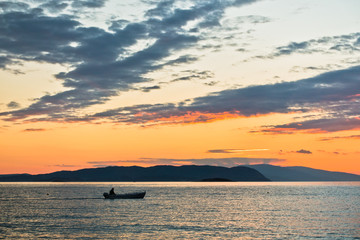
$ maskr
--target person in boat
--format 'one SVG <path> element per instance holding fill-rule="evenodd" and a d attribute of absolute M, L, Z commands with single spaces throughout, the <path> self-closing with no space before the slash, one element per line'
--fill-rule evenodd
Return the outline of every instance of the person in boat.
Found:
<path fill-rule="evenodd" d="M 109 193 L 109 195 L 116 195 L 114 191 L 114 188 L 112 188 Z"/>

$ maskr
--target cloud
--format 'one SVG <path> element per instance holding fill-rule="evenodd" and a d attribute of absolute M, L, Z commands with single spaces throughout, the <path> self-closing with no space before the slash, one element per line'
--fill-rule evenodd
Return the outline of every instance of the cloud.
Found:
<path fill-rule="evenodd" d="M 172 60 L 170 60 L 166 62 L 161 66 L 177 66 L 183 64 L 188 64 L 193 63 L 199 59 L 197 56 L 191 55 L 184 55 Z M 194 71 L 196 71 L 195 69 Z"/>
<path fill-rule="evenodd" d="M 273 21 L 268 17 L 257 15 L 248 15 L 246 16 L 241 16 L 236 18 L 236 22 L 239 24 L 247 23 L 256 24 L 267 23 Z"/>
<path fill-rule="evenodd" d="M 6 65 L 11 64 L 12 62 L 9 58 L 2 56 L 0 56 L 0 68 L 5 69 L 6 69 Z"/>
<path fill-rule="evenodd" d="M 332 132 L 356 129 L 360 129 L 360 111 L 359 107 L 360 97 L 360 78 L 360 66 L 326 73 L 310 78 L 292 82 L 285 82 L 273 84 L 253 86 L 216 92 L 203 97 L 196 98 L 177 103 L 153 104 L 147 104 L 130 106 L 108 110 L 91 115 L 80 117 L 68 117 L 66 111 L 69 107 L 79 108 L 78 104 L 82 106 L 106 102 L 110 96 L 106 96 L 102 93 L 89 90 L 71 90 L 52 96 L 45 95 L 28 108 L 0 113 L 0 116 L 10 115 L 9 120 L 13 120 L 36 114 L 47 114 L 52 118 L 36 119 L 38 121 L 87 121 L 108 120 L 116 123 L 141 124 L 148 126 L 163 124 L 180 124 L 215 121 L 221 119 L 237 117 L 247 117 L 275 113 L 290 113 L 294 112 L 311 113 L 315 116 L 311 120 L 297 121 L 287 124 L 264 126 L 262 130 L 252 132 L 276 134 L 284 133 L 289 134 L 297 131 L 320 132 Z M 92 102 L 89 102 L 88 95 L 99 94 L 99 96 L 93 98 Z M 67 105 L 59 104 L 68 98 Z M 45 104 L 49 105 L 45 108 L 41 108 Z M 53 114 L 61 111 L 63 114 Z M 114 97 L 117 92 L 113 92 Z"/>
<path fill-rule="evenodd" d="M 197 80 L 208 80 L 214 77 L 214 75 L 211 71 L 207 71 L 189 70 L 185 70 L 187 71 L 182 71 L 181 74 L 185 74 L 183 76 L 179 76 L 171 81 L 172 82 L 184 81 Z"/>
<path fill-rule="evenodd" d="M 6 105 L 8 106 L 6 107 L 11 108 L 19 108 L 20 106 L 20 104 L 14 101 L 12 101 Z"/>
<path fill-rule="evenodd" d="M 72 2 L 72 7 L 77 8 L 99 8 L 104 6 L 106 1 L 107 0 L 77 0 Z"/>
<path fill-rule="evenodd" d="M 309 43 L 307 42 L 301 42 L 299 43 L 293 42 L 288 45 L 283 47 L 278 47 L 276 52 L 272 55 L 275 56 L 288 55 L 293 53 L 296 52 L 300 52 L 306 49 L 308 49 L 309 45 Z"/>
<path fill-rule="evenodd" d="M 301 149 L 301 150 L 296 151 L 296 153 L 307 154 L 312 154 L 312 152 L 308 150 Z"/>
<path fill-rule="evenodd" d="M 22 130 L 25 132 L 38 132 L 47 131 L 47 129 L 41 128 L 29 128 L 27 129 Z"/>
<path fill-rule="evenodd" d="M 212 26 L 212 28 L 203 28 L 200 25 L 192 29 L 192 31 L 201 33 L 202 39 L 197 46 L 197 49 L 208 52 L 210 51 L 214 52 L 218 52 L 226 48 L 231 48 L 235 51 L 242 52 L 248 51 L 244 47 L 249 45 L 249 42 L 254 41 L 252 33 L 256 30 L 252 29 L 255 25 L 267 23 L 272 20 L 268 17 L 256 15 L 247 15 L 245 16 L 240 16 L 236 17 L 232 16 L 228 16 L 220 21 L 210 21 L 202 25 L 207 26 Z"/>
<path fill-rule="evenodd" d="M 28 7 L 30 6 L 26 3 L 22 2 L 18 2 L 2 1 L 4 2 L 0 2 L 0 7 L 3 13 L 4 12 L 19 11 L 30 8 Z"/>
<path fill-rule="evenodd" d="M 290 113 L 294 112 L 313 113 L 316 119 L 295 122 L 287 124 L 266 127 L 260 132 L 267 133 L 290 133 L 297 130 L 331 131 L 340 131 L 360 128 L 360 110 L 358 106 L 360 99 L 360 81 L 358 77 L 360 73 L 360 66 L 352 68 L 330 72 L 310 78 L 297 81 L 247 87 L 216 92 L 203 97 L 199 97 L 178 103 L 137 105 L 104 111 L 93 115 L 93 119 L 107 118 L 115 122 L 138 124 L 165 124 L 184 123 L 207 122 L 230 117 L 253 116 L 275 113 Z"/>
<path fill-rule="evenodd" d="M 318 152 L 329 154 L 334 155 L 347 155 L 349 154 L 349 152 L 336 151 L 332 151 L 318 150 Z M 350 153 L 350 154 L 358 154 L 358 152 L 352 152 L 354 153 Z"/>
<path fill-rule="evenodd" d="M 57 13 L 62 11 L 68 7 L 69 5 L 69 3 L 67 2 L 56 0 L 49 0 L 39 6 L 40 8 L 45 9 L 52 13 Z"/>
<path fill-rule="evenodd" d="M 360 32 L 355 32 L 344 35 L 328 36 L 300 42 L 289 42 L 288 44 L 277 47 L 267 54 L 257 55 L 244 60 L 244 62 L 248 62 L 252 60 L 272 60 L 281 57 L 288 57 L 294 55 L 300 55 L 317 56 L 321 55 L 326 58 L 337 57 L 341 56 L 341 60 L 336 64 L 328 64 L 321 66 L 314 66 L 302 67 L 296 66 L 291 69 L 290 72 L 322 71 L 342 69 L 341 68 L 357 65 L 359 62 L 358 54 L 360 51 L 360 45 L 357 43 L 360 36 Z"/>
<path fill-rule="evenodd" d="M 175 53 L 195 45 L 202 38 L 201 34 L 183 28 L 191 21 L 198 20 L 198 25 L 205 29 L 213 27 L 222 17 L 226 8 L 251 3 L 253 0 L 246 0 L 195 2 L 191 8 L 177 8 L 174 1 L 161 2 L 145 13 L 146 18 L 140 22 L 130 22 L 120 19 L 114 19 L 111 28 L 112 32 L 96 27 L 86 27 L 74 16 L 64 14 L 46 15 L 47 11 L 55 13 L 69 7 L 80 10 L 84 8 L 101 8 L 106 1 L 84 0 L 82 1 L 59 1 L 55 4 L 48 4 L 41 1 L 34 1 L 39 4 L 35 9 L 29 7 L 20 9 L 20 3 L 6 6 L 7 11 L 0 14 L 0 22 L 7 22 L 0 25 L 0 51 L 2 55 L 0 59 L 0 65 L 3 69 L 17 61 L 31 61 L 66 64 L 71 70 L 56 74 L 57 78 L 62 81 L 67 90 L 51 95 L 44 95 L 28 107 L 16 111 L 1 113 L 1 115 L 10 115 L 9 121 L 46 115 L 40 119 L 51 121 L 57 121 L 62 118 L 85 119 L 77 114 L 77 110 L 104 103 L 123 92 L 135 89 L 134 84 L 141 83 L 146 83 L 152 80 L 144 76 L 148 73 L 175 64 L 188 63 L 197 59 L 189 56 L 171 60 L 167 59 Z M 151 41 L 144 48 L 137 45 L 141 41 Z M 123 27 L 115 27 L 120 21 Z"/>
<path fill-rule="evenodd" d="M 282 159 L 272 158 L 211 158 L 189 159 L 179 159 L 157 158 L 142 158 L 137 160 L 133 160 L 121 161 L 123 160 L 115 161 L 91 161 L 87 163 L 91 164 L 100 165 L 102 166 L 107 165 L 107 166 L 111 165 L 126 164 L 126 165 L 133 164 L 137 164 L 149 166 L 160 165 L 173 165 L 177 166 L 182 165 L 210 165 L 217 166 L 232 167 L 240 165 L 257 164 L 268 164 L 272 163 L 286 161 Z"/>
<path fill-rule="evenodd" d="M 62 164 L 58 164 L 56 165 L 47 165 L 50 167 L 54 167 L 67 168 L 82 167 L 79 165 L 74 165 Z"/>
<path fill-rule="evenodd" d="M 18 11 L 14 12 L 7 12 L 0 15 L 0 20 L 8 24 L 0 24 L 0 32 L 3 37 L 0 40 L 0 50 L 6 57 L 9 63 L 19 60 L 32 60 L 45 61 L 53 63 L 60 63 L 73 62 L 72 56 L 67 57 L 66 50 L 68 48 L 68 44 L 73 41 L 80 41 L 84 36 L 84 31 L 77 31 L 77 27 L 79 27 L 80 23 L 68 16 L 61 16 L 55 17 L 45 16 L 41 10 L 34 11 L 34 9 L 27 12 L 22 12 Z"/>
<path fill-rule="evenodd" d="M 341 131 L 349 130 L 360 129 L 360 119 L 357 117 L 353 117 L 349 118 L 345 116 L 335 118 L 325 118 L 313 120 L 309 120 L 300 122 L 295 122 L 287 124 L 271 126 L 257 132 L 273 134 L 291 134 L 298 131 L 302 131 L 310 133 L 336 132 Z"/>
<path fill-rule="evenodd" d="M 319 71 L 323 72 L 330 71 L 335 69 L 339 69 L 343 68 L 341 65 L 337 64 L 325 64 L 327 65 L 319 66 L 309 66 L 305 67 L 295 66 L 290 69 L 290 72 L 302 72 L 315 71 Z M 352 65 L 358 63 L 358 61 L 356 61 L 352 63 Z M 350 63 L 349 61 L 348 63 Z"/>
<path fill-rule="evenodd" d="M 142 86 L 141 91 L 146 92 L 150 92 L 152 90 L 157 90 L 161 88 L 161 87 L 156 85 L 154 86 L 147 87 L 143 87 Z"/>
<path fill-rule="evenodd" d="M 49 12 L 50 13 L 59 13 L 65 10 L 65 9 L 72 12 L 81 12 L 82 14 L 88 10 L 86 9 L 94 9 L 104 7 L 107 0 L 45 0 L 47 1 L 41 0 L 30 0 L 32 1 L 25 0 L 25 2 L 30 2 L 32 6 L 36 8 L 45 10 Z M 19 8 L 16 10 L 22 10 L 25 8 Z M 27 4 L 25 3 L 18 3 L 21 4 Z"/>
<path fill-rule="evenodd" d="M 287 45 L 277 47 L 274 52 L 266 56 L 259 56 L 256 58 L 272 58 L 299 53 L 301 54 L 324 53 L 336 53 L 340 52 L 344 53 L 344 52 L 352 54 L 360 51 L 357 41 L 360 36 L 360 32 L 356 32 L 358 33 L 353 33 L 346 35 L 333 36 L 320 38 L 302 42 L 292 42 Z"/>
<path fill-rule="evenodd" d="M 351 135 L 349 136 L 338 136 L 323 138 L 320 139 L 320 141 L 328 141 L 340 139 L 360 139 L 360 135 Z"/>
<path fill-rule="evenodd" d="M 267 151 L 270 149 L 214 149 L 206 151 L 209 153 L 224 153 L 229 154 L 245 152 L 262 151 Z"/>
<path fill-rule="evenodd" d="M 267 114 L 300 112 L 305 113 L 316 112 L 316 118 L 292 123 L 267 126 L 258 132 L 269 133 L 292 133 L 296 131 L 331 132 L 355 129 L 359 129 L 360 74 L 360 66 L 326 73 L 315 77 L 297 81 L 232 89 L 212 93 L 206 96 L 189 99 L 177 103 L 147 104 L 111 109 L 96 113 L 82 114 L 82 110 L 94 105 L 103 104 L 125 91 L 134 90 L 146 92 L 160 88 L 159 84 L 149 86 L 150 79 L 146 74 L 170 66 L 191 63 L 198 60 L 198 56 L 177 54 L 183 50 L 202 45 L 209 35 L 203 35 L 204 31 L 212 32 L 220 24 L 226 8 L 250 3 L 255 1 L 196 1 L 188 8 L 178 8 L 175 1 L 153 2 L 154 6 L 144 14 L 145 18 L 138 22 L 129 22 L 123 19 L 113 19 L 109 29 L 85 26 L 74 16 L 63 14 L 46 14 L 50 11 L 57 13 L 65 9 L 101 8 L 106 1 L 67 1 L 63 0 L 52 6 L 41 1 L 32 1 L 31 6 L 23 1 L 0 3 L 5 10 L 0 13 L 0 22 L 7 22 L 0 25 L 0 68 L 5 69 L 19 62 L 32 61 L 64 64 L 69 70 L 55 74 L 67 90 L 53 94 L 46 94 L 38 98 L 28 107 L 1 112 L 0 116 L 9 121 L 61 121 L 65 122 L 86 121 L 109 121 L 117 123 L 152 125 L 206 122 L 235 117 L 247 117 Z M 304 42 L 294 42 L 278 47 L 270 57 L 275 57 L 297 53 L 311 53 L 315 51 L 336 53 L 341 50 L 352 54 L 359 50 L 360 33 L 314 39 Z M 212 78 L 212 72 L 192 69 L 175 76 L 172 81 L 204 80 Z M 236 21 L 254 24 L 271 21 L 261 16 L 245 16 Z M 194 29 L 185 28 L 190 23 L 195 23 Z M 142 41 L 147 43 L 143 46 L 137 45 Z M 134 87 L 145 83 L 145 87 Z"/>

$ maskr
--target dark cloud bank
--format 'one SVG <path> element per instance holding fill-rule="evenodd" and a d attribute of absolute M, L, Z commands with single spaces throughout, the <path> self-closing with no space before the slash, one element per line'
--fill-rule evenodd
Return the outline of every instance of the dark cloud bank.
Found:
<path fill-rule="evenodd" d="M 181 56 L 176 59 L 167 60 L 173 53 L 191 47 L 202 38 L 197 31 L 184 30 L 184 26 L 195 19 L 199 22 L 197 27 L 206 28 L 218 26 L 226 8 L 250 3 L 254 0 L 210 1 L 195 1 L 193 7 L 186 9 L 176 9 L 174 0 L 159 2 L 156 6 L 145 13 L 146 20 L 132 23 L 122 19 L 114 20 L 109 27 L 109 31 L 95 27 L 83 27 L 74 15 L 61 14 L 64 9 L 70 10 L 75 13 L 85 12 L 89 9 L 103 7 L 106 1 L 74 1 L 66 0 L 46 2 L 38 0 L 30 3 L 24 2 L 1 2 L 0 26 L 0 68 L 7 69 L 20 61 L 30 61 L 65 64 L 72 66 L 72 71 L 58 73 L 56 77 L 63 82 L 63 86 L 71 89 L 52 95 L 46 95 L 40 98 L 28 107 L 17 111 L 5 112 L 0 114 L 12 116 L 8 120 L 23 119 L 40 115 L 46 115 L 46 120 L 64 120 L 70 118 L 78 118 L 76 110 L 103 103 L 124 91 L 135 90 L 133 84 L 152 81 L 143 76 L 148 73 L 171 65 L 196 61 L 193 56 Z M 135 45 L 138 40 L 154 39 L 153 43 L 148 46 L 133 53 L 129 53 L 128 47 Z M 156 86 L 152 88 L 140 89 L 144 92 L 160 88 Z M 57 13 L 56 17 L 48 13 Z"/>
<path fill-rule="evenodd" d="M 317 118 L 276 126 L 269 126 L 263 129 L 263 133 L 290 133 L 297 130 L 306 130 L 332 132 L 360 128 L 360 66 L 330 72 L 311 78 L 296 81 L 226 90 L 177 103 L 137 105 L 113 109 L 86 116 L 78 115 L 77 110 L 98 104 L 102 104 L 124 91 L 137 90 L 145 92 L 161 88 L 157 86 L 135 89 L 134 84 L 152 81 L 144 75 L 167 66 L 196 61 L 196 56 L 183 56 L 169 60 L 173 53 L 186 49 L 197 44 L 202 37 L 194 30 L 184 30 L 184 26 L 192 20 L 199 20 L 198 27 L 207 28 L 217 26 L 227 7 L 239 6 L 253 2 L 249 0 L 219 1 L 196 1 L 193 7 L 188 9 L 174 9 L 174 1 L 161 2 L 145 13 L 146 18 L 143 22 L 132 23 L 121 20 L 114 20 L 108 31 L 94 27 L 84 27 L 75 17 L 65 14 L 47 15 L 48 12 L 60 12 L 64 9 L 71 8 L 75 11 L 103 6 L 105 1 L 60 1 L 50 6 L 42 1 L 35 7 L 19 2 L 4 2 L 0 4 L 3 10 L 0 14 L 0 68 L 5 69 L 20 61 L 32 61 L 65 64 L 72 66 L 72 71 L 58 73 L 56 76 L 68 90 L 52 95 L 44 95 L 26 108 L 0 113 L 0 116 L 9 121 L 21 120 L 26 121 L 107 121 L 132 124 L 162 124 L 212 121 L 225 114 L 247 117 L 274 113 L 307 112 L 323 112 Z M 321 44 L 321 42 L 344 43 L 337 38 L 325 39 L 300 43 L 292 43 L 285 47 L 281 47 L 272 55 L 279 56 L 307 50 L 309 46 Z M 352 34 L 350 39 L 353 43 L 352 48 L 346 44 L 334 46 L 333 51 L 344 49 L 358 52 L 359 34 Z M 128 47 L 133 46 L 138 40 L 154 39 L 153 43 L 137 52 L 129 53 Z M 210 72 L 197 72 L 196 78 L 212 77 Z M 183 81 L 193 77 L 190 73 L 187 77 L 178 78 L 172 81 Z M 8 107 L 16 107 L 13 103 Z"/>
<path fill-rule="evenodd" d="M 110 110 L 93 115 L 92 119 L 107 118 L 115 122 L 119 122 L 145 124 L 150 122 L 161 123 L 167 120 L 182 123 L 186 122 L 186 119 L 175 120 L 190 114 L 194 114 L 197 118 L 191 118 L 191 122 L 205 122 L 213 120 L 219 114 L 229 113 L 234 115 L 247 117 L 252 116 L 275 113 L 307 112 L 320 111 L 325 113 L 315 119 L 307 120 L 300 122 L 275 126 L 269 126 L 262 131 L 266 133 L 278 133 L 282 131 L 289 133 L 296 130 L 306 130 L 334 132 L 343 130 L 358 129 L 360 126 L 360 110 L 359 106 L 360 96 L 360 66 L 351 68 L 327 73 L 311 78 L 297 81 L 257 86 L 252 86 L 244 88 L 228 90 L 214 93 L 207 96 L 193 99 L 176 104 L 138 105 Z"/>

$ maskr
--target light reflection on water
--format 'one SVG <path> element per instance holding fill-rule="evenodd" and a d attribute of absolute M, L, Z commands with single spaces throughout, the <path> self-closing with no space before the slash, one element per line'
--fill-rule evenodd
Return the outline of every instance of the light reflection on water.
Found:
<path fill-rule="evenodd" d="M 78 238 L 97 239 L 252 239 L 359 239 L 360 233 L 360 183 L 343 182 L 301 183 L 253 183 L 233 182 L 221 183 L 175 182 L 120 183 L 0 183 L 0 237 L 12 239 L 27 238 L 74 239 Z M 128 199 L 106 200 L 102 199 L 102 193 L 109 190 L 113 186 L 117 192 L 127 192 L 143 190 L 148 191 L 144 199 Z"/>

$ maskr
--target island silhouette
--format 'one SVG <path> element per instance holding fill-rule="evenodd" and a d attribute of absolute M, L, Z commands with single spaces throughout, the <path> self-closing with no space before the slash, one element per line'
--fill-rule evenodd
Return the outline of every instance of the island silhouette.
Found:
<path fill-rule="evenodd" d="M 266 178 L 263 174 L 252 168 L 240 166 L 231 168 L 215 166 L 202 166 L 192 165 L 178 166 L 158 165 L 160 166 L 146 167 L 132 166 L 128 167 L 118 166 L 113 166 L 98 168 L 92 168 L 73 171 L 62 171 L 45 174 L 32 175 L 28 174 L 22 174 L 0 177 L 0 181 L 41 181 L 64 182 L 71 181 L 75 182 L 112 181 L 200 181 L 208 179 L 226 179 L 230 181 L 270 181 L 270 179 Z"/>
<path fill-rule="evenodd" d="M 40 174 L 36 175 L 26 174 L 0 175 L 0 182 L 37 182 L 41 181 L 48 182 L 112 182 L 120 181 L 124 182 L 137 181 L 198 181 L 213 182 L 236 181 L 360 181 L 360 175 L 338 172 L 334 172 L 304 167 L 283 167 L 265 164 L 251 165 L 231 167 L 189 165 L 179 166 L 161 165 L 150 167 L 146 167 L 132 166 L 128 167 L 120 166 L 114 166 L 84 169 L 72 171 L 61 171 L 45 174 Z"/>

